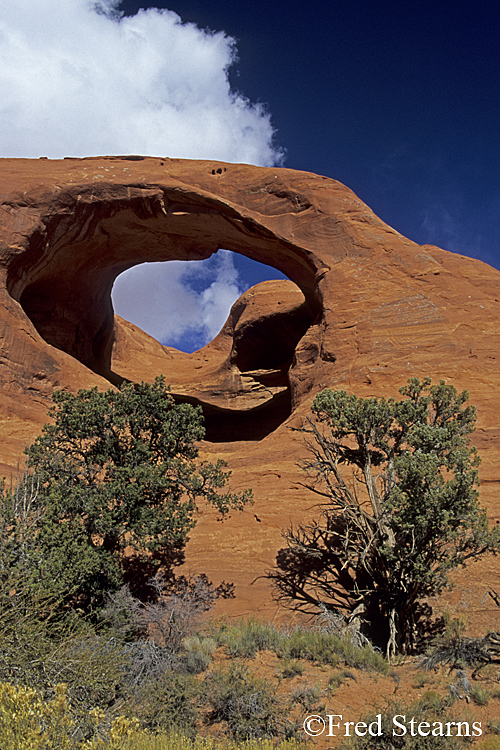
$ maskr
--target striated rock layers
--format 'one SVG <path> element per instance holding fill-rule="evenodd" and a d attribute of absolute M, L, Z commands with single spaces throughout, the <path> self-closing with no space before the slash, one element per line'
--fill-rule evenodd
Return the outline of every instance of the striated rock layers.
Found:
<path fill-rule="evenodd" d="M 299 434 L 288 428 L 300 425 L 314 394 L 322 387 L 344 388 L 359 395 L 395 395 L 408 377 L 429 375 L 468 389 L 480 413 L 474 441 L 482 453 L 482 498 L 492 522 L 499 522 L 500 391 L 500 273 L 482 263 L 429 246 L 418 246 L 378 219 L 348 188 L 333 180 L 304 172 L 202 161 L 126 157 L 60 160 L 0 160 L 0 473 L 8 475 L 22 458 L 23 447 L 41 430 L 54 388 L 108 387 L 123 379 L 151 379 L 162 372 L 178 398 L 202 404 L 208 421 L 204 455 L 225 457 L 233 471 L 233 488 L 252 486 L 256 498 L 255 507 L 221 525 L 205 510 L 188 546 L 187 569 L 235 582 L 238 596 L 232 605 L 234 613 L 274 607 L 263 574 L 271 565 L 280 544 L 280 529 L 307 516 L 316 501 L 303 489 L 296 463 L 305 453 Z M 249 290 L 236 302 L 222 331 L 211 344 L 191 356 L 163 346 L 131 324 L 114 317 L 109 292 L 118 273 L 144 261 L 205 259 L 220 248 L 230 249 L 283 271 L 291 282 L 267 282 Z M 498 563 L 493 559 L 474 565 L 461 577 L 452 603 L 477 611 L 486 621 L 496 613 L 484 596 L 490 586 L 500 590 Z"/>

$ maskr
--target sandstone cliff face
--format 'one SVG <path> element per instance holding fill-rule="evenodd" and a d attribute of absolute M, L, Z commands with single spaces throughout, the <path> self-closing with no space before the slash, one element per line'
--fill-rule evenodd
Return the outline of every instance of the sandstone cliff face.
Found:
<path fill-rule="evenodd" d="M 305 453 L 298 434 L 288 428 L 299 425 L 315 393 L 322 387 L 343 388 L 362 396 L 394 395 L 410 376 L 429 375 L 468 389 L 480 413 L 474 440 L 482 454 L 482 499 L 493 522 L 499 522 L 500 407 L 498 403 L 500 336 L 500 273 L 481 263 L 429 246 L 419 247 L 379 220 L 349 189 L 330 179 L 303 172 L 210 162 L 134 157 L 111 157 L 91 159 L 43 160 L 0 160 L 0 471 L 6 475 L 22 458 L 23 446 L 41 430 L 54 388 L 108 387 L 123 379 L 151 379 L 162 372 L 178 398 L 203 404 L 207 422 L 206 456 L 226 458 L 233 470 L 233 487 L 252 486 L 256 500 L 254 508 L 220 526 L 206 510 L 188 546 L 188 569 L 205 572 L 214 580 L 234 580 L 239 595 L 232 608 L 240 612 L 272 607 L 266 583 L 258 578 L 272 563 L 280 542 L 280 529 L 308 514 L 315 501 L 304 492 L 296 462 Z M 234 306 L 222 332 L 205 348 L 191 355 L 162 346 L 131 324 L 113 316 L 110 294 L 114 278 L 129 266 L 146 261 L 204 259 L 222 246 L 284 271 L 291 282 L 267 282 L 246 292 Z M 482 599 L 489 585 L 500 589 L 496 559 L 472 567 L 460 580 L 460 597 L 486 618 L 495 612 Z"/>

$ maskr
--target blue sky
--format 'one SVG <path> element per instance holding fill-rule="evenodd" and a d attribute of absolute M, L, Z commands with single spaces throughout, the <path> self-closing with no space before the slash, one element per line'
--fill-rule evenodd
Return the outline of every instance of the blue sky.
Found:
<path fill-rule="evenodd" d="M 324 174 L 347 184 L 384 220 L 418 243 L 430 243 L 484 260 L 500 269 L 500 6 L 495 3 L 424 1 L 335 0 L 303 2 L 276 0 L 229 3 L 222 0 L 175 0 L 155 5 L 173 10 L 184 19 L 215 30 L 223 30 L 236 39 L 240 58 L 229 75 L 233 86 L 254 101 L 264 102 L 270 111 L 278 145 L 286 150 L 285 166 Z M 128 0 L 121 5 L 126 12 L 134 12 L 140 4 Z"/>
<path fill-rule="evenodd" d="M 3 0 L 0 4 L 0 156 L 52 156 L 129 152 L 268 164 L 282 161 L 284 166 L 323 174 L 347 184 L 385 221 L 416 242 L 429 243 L 482 260 L 500 269 L 500 150 L 499 137 L 500 93 L 500 6 L 490 3 L 423 1 L 416 3 L 368 0 L 239 2 L 188 0 L 148 3 L 131 0 L 67 0 L 61 5 L 49 0 Z M 207 341 L 224 317 L 231 297 L 262 278 L 274 276 L 239 257 L 221 256 L 192 268 L 140 269 L 136 281 L 119 278 L 115 293 L 117 310 L 132 320 L 133 295 L 149 299 L 147 317 L 153 322 L 152 335 L 189 350 Z M 160 277 L 165 279 L 154 304 L 142 290 Z M 166 333 L 163 321 L 174 321 L 173 309 L 182 309 L 177 329 Z"/>

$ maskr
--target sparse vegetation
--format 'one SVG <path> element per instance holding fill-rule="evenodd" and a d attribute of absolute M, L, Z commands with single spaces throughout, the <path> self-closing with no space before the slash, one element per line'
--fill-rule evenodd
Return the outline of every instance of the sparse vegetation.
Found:
<path fill-rule="evenodd" d="M 488 723 L 488 727 L 490 732 L 494 734 L 500 735 L 500 718 L 491 718 Z"/>
<path fill-rule="evenodd" d="M 304 672 L 304 665 L 299 661 L 295 660 L 291 660 L 285 659 L 283 664 L 281 673 L 282 677 L 286 679 L 291 678 L 302 675 Z"/>
<path fill-rule="evenodd" d="M 423 671 L 417 673 L 414 678 L 413 685 L 416 688 L 421 688 L 434 682 L 434 676 L 428 671 Z"/>
<path fill-rule="evenodd" d="M 373 734 L 366 732 L 365 736 L 353 736 L 339 744 L 339 750 L 462 750 L 472 744 L 480 736 L 478 727 L 474 725 L 474 719 L 469 715 L 459 714 L 450 709 L 449 703 L 431 691 L 420 700 L 412 703 L 405 703 L 401 701 L 389 701 L 381 710 L 372 712 L 362 720 L 368 725 L 372 725 Z M 478 746 L 482 748 L 488 746 L 482 743 Z"/>
<path fill-rule="evenodd" d="M 356 681 L 357 678 L 353 672 L 344 669 L 333 673 L 329 678 L 328 683 L 328 688 L 331 693 L 335 691 L 338 687 L 346 682 L 346 680 L 351 680 Z"/>
<path fill-rule="evenodd" d="M 197 674 L 206 670 L 210 665 L 212 656 L 218 646 L 213 638 L 200 636 L 193 636 L 185 639 L 183 643 L 186 654 L 186 666 L 188 673 Z"/>
<path fill-rule="evenodd" d="M 313 713 L 324 713 L 326 709 L 324 703 L 319 704 L 320 699 L 323 697 L 323 693 L 319 685 L 306 681 L 298 685 L 294 689 L 291 694 L 291 700 L 292 704 L 297 704 L 303 709 L 303 713 L 308 714 Z"/>
<path fill-rule="evenodd" d="M 297 627 L 289 631 L 281 631 L 268 623 L 264 623 L 252 618 L 228 625 L 223 624 L 213 633 L 219 644 L 225 645 L 230 656 L 252 658 L 258 651 L 269 650 L 286 660 L 306 660 L 335 667 L 340 663 L 366 670 L 387 673 L 388 665 L 381 653 L 377 651 L 367 642 L 362 646 L 356 645 L 348 634 L 340 636 L 314 628 L 305 628 Z"/>
<path fill-rule="evenodd" d="M 269 623 L 262 622 L 253 616 L 249 618 L 238 622 L 229 624 L 223 623 L 216 631 L 215 636 L 219 644 L 224 645 L 231 656 L 246 658 L 252 657 L 259 651 L 267 650 L 278 651 L 283 635 Z"/>
<path fill-rule="evenodd" d="M 481 745 L 481 750 L 500 750 L 500 736 L 490 735 L 484 739 Z"/>
<path fill-rule="evenodd" d="M 465 637 L 466 621 L 463 616 L 453 618 L 446 612 L 443 619 L 445 626 L 444 632 L 432 641 L 427 657 L 423 660 L 423 666 L 427 669 L 434 669 L 439 665 L 447 665 L 449 669 L 474 667 L 473 678 L 477 675 L 483 667 L 496 663 L 500 663 L 500 637 L 498 633 L 492 632 L 481 638 Z"/>
<path fill-rule="evenodd" d="M 236 663 L 230 665 L 228 669 L 219 669 L 207 676 L 203 686 L 210 708 L 206 721 L 212 724 L 221 724 L 225 733 L 237 740 L 244 741 L 257 738 L 272 737 L 286 737 L 294 733 L 294 727 L 287 722 L 282 704 L 267 681 L 253 676 L 245 666 Z"/>
<path fill-rule="evenodd" d="M 479 685 L 473 685 L 470 691 L 470 696 L 474 702 L 478 705 L 482 706 L 487 705 L 490 699 L 490 694 L 483 686 Z"/>

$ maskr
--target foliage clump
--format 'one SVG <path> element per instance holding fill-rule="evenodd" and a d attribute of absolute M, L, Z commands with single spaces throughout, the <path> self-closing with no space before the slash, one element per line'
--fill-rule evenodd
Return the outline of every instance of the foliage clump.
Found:
<path fill-rule="evenodd" d="M 229 735 L 237 740 L 243 741 L 257 738 L 286 736 L 294 733 L 294 728 L 283 716 L 283 708 L 272 687 L 266 680 L 253 676 L 244 665 L 232 664 L 228 669 L 215 671 L 208 675 L 204 684 L 204 690 L 210 706 L 210 711 L 206 720 L 211 724 L 221 724 Z"/>
<path fill-rule="evenodd" d="M 90 718 L 96 730 L 92 737 L 85 739 L 76 732 L 64 684 L 56 686 L 53 696 L 47 699 L 40 692 L 30 688 L 18 687 L 5 683 L 0 683 L 0 745 L 3 750 L 109 750 L 273 750 L 277 747 L 274 740 L 256 739 L 244 743 L 218 740 L 208 737 L 193 737 L 179 730 L 151 732 L 139 726 L 137 719 L 120 715 L 114 718 L 106 729 L 99 724 L 104 715 L 98 710 L 90 711 Z M 305 745 L 295 740 L 284 740 L 279 746 L 281 750 L 305 750 Z"/>
<path fill-rule="evenodd" d="M 233 657 L 252 658 L 257 652 L 266 650 L 279 651 L 283 636 L 278 629 L 269 623 L 261 621 L 254 616 L 249 618 L 229 624 L 225 623 L 221 624 L 215 634 L 219 644 L 224 645 L 229 655 Z"/>
<path fill-rule="evenodd" d="M 340 635 L 317 628 L 296 627 L 288 631 L 281 631 L 270 623 L 262 622 L 252 616 L 246 620 L 222 625 L 213 633 L 219 644 L 225 646 L 228 654 L 233 657 L 251 658 L 259 651 L 268 650 L 273 651 L 279 657 L 288 661 L 300 659 L 319 663 L 324 665 L 335 666 L 340 663 L 369 671 L 377 671 L 385 674 L 389 667 L 381 653 L 377 651 L 365 640 L 362 646 L 346 632 Z"/>
<path fill-rule="evenodd" d="M 22 486 L 6 494 L 0 532 L 3 570 L 22 569 L 25 575 L 31 574 L 36 586 L 63 598 L 71 605 L 90 609 L 101 605 L 106 592 L 116 590 L 129 579 L 138 592 L 160 565 L 167 569 L 181 561 L 188 534 L 195 524 L 198 502 L 203 500 L 214 506 L 223 518 L 251 501 L 251 492 L 232 493 L 225 491 L 230 474 L 222 461 L 199 462 L 197 442 L 205 436 L 201 408 L 185 404 L 175 404 L 163 379 L 159 377 L 152 383 L 133 384 L 125 382 L 119 389 L 79 391 L 77 395 L 62 391 L 54 392 L 54 405 L 50 411 L 51 421 L 27 451 L 29 471 Z"/>

